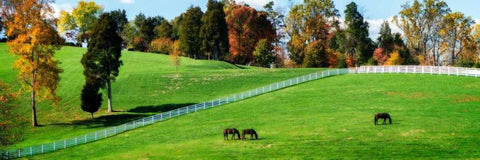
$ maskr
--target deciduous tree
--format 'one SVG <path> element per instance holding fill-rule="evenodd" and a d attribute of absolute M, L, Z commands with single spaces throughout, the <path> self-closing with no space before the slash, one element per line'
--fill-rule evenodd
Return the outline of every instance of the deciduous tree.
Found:
<path fill-rule="evenodd" d="M 24 123 L 23 117 L 15 113 L 15 109 L 16 109 L 18 104 L 17 99 L 17 94 L 13 93 L 8 85 L 0 81 L 0 112 L 2 116 L 0 116 L 0 146 L 8 145 L 20 140 L 22 133 L 20 129 L 22 125 L 26 125 Z"/>
<path fill-rule="evenodd" d="M 182 53 L 180 48 L 180 44 L 179 41 L 175 41 L 173 44 L 172 49 L 172 51 L 170 55 L 170 60 L 172 65 L 176 67 L 175 68 L 176 72 L 178 72 L 178 68 L 180 65 L 181 57 Z"/>
<path fill-rule="evenodd" d="M 270 67 L 270 66 L 275 60 L 275 54 L 273 51 L 274 46 L 265 39 L 263 39 L 258 42 L 254 52 L 253 54 L 255 58 L 255 63 L 262 67 Z"/>
<path fill-rule="evenodd" d="M 286 32 L 290 37 L 290 41 L 287 43 L 287 47 L 290 53 L 290 58 L 295 61 L 297 65 L 309 66 L 311 65 L 303 65 L 307 60 L 309 64 L 318 64 L 316 63 L 310 63 L 315 61 L 328 62 L 327 54 L 320 54 L 320 57 L 311 55 L 307 56 L 308 46 L 313 47 L 317 47 L 317 49 L 328 49 L 331 35 L 338 24 L 338 18 L 339 16 L 338 11 L 335 7 L 333 1 L 329 0 L 322 1 L 308 0 L 304 0 L 303 4 L 299 4 L 292 7 L 285 21 L 286 25 Z M 319 58 L 323 60 L 314 60 L 311 58 Z M 313 45 L 312 45 L 315 41 L 320 41 Z M 326 45 L 324 46 L 317 46 L 319 45 Z"/>
<path fill-rule="evenodd" d="M 471 40 L 471 35 L 472 26 L 475 22 L 470 17 L 466 17 L 463 13 L 459 12 L 455 12 L 451 13 L 447 13 L 443 19 L 443 26 L 440 31 L 440 35 L 443 38 L 441 44 L 443 50 L 441 52 L 445 53 L 449 53 L 448 58 L 450 65 L 454 65 L 456 60 L 460 54 L 462 54 L 465 44 L 466 43 Z"/>
<path fill-rule="evenodd" d="M 415 56 L 422 56 L 416 59 L 422 59 L 424 60 L 423 64 L 438 65 L 436 59 L 439 53 L 440 41 L 441 38 L 439 34 L 441 27 L 441 23 L 445 15 L 450 12 L 450 10 L 445 2 L 441 0 L 423 0 L 423 3 L 419 2 L 419 0 L 414 0 L 412 4 L 408 2 L 401 7 L 404 8 L 400 11 L 398 16 L 394 16 L 393 22 L 402 30 L 405 38 L 406 44 L 410 51 Z"/>
<path fill-rule="evenodd" d="M 37 96 L 41 96 L 41 100 L 52 100 L 55 104 L 61 100 L 56 94 L 60 78 L 59 74 L 63 71 L 58 66 L 59 62 L 54 59 L 55 50 L 60 49 L 63 39 L 60 38 L 54 26 L 54 21 L 48 18 L 53 12 L 53 8 L 49 5 L 53 2 L 49 0 L 26 0 L 22 1 L 12 0 L 3 0 L 2 17 L 7 17 L 6 24 L 7 27 L 6 34 L 9 38 L 8 45 L 11 53 L 18 57 L 14 64 L 14 68 L 18 69 L 18 78 L 26 90 L 31 92 L 32 114 L 32 126 L 38 126 L 36 114 L 37 100 Z"/>
<path fill-rule="evenodd" d="M 163 54 L 171 54 L 173 50 L 173 46 L 174 42 L 171 39 L 167 38 L 158 38 L 160 39 L 156 39 L 151 42 L 149 51 L 151 52 Z"/>
<path fill-rule="evenodd" d="M 230 51 L 229 61 L 240 64 L 249 64 L 253 62 L 254 58 L 253 54 L 255 47 L 259 40 L 266 39 L 270 44 L 274 41 L 276 32 L 273 29 L 272 25 L 270 21 L 268 21 L 266 13 L 257 11 L 253 8 L 244 5 L 232 4 L 226 9 L 226 19 L 228 26 L 228 34 L 230 47 L 229 51 Z"/>
<path fill-rule="evenodd" d="M 73 8 L 71 15 L 75 18 L 75 21 L 81 34 L 79 38 L 80 41 L 87 40 L 87 43 L 88 42 L 90 38 L 90 34 L 87 33 L 92 30 L 94 25 L 103 11 L 103 7 L 97 4 L 93 1 L 78 1 L 78 3 L 77 7 Z"/>

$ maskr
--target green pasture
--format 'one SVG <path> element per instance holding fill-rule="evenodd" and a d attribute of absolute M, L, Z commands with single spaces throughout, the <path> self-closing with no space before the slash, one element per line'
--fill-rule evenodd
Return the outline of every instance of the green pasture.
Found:
<path fill-rule="evenodd" d="M 480 81 L 476 78 L 435 75 L 409 75 L 405 74 L 361 75 L 350 74 L 322 79 L 212 109 L 183 116 L 124 133 L 104 140 L 28 158 L 37 159 L 203 159 L 476 159 L 480 158 L 480 109 Z M 228 127 L 234 127 L 239 129 L 254 128 L 259 134 L 259 140 L 223 140 L 222 130 Z M 373 115 L 378 112 L 387 112 L 392 115 L 393 125 L 373 125 Z"/>
<path fill-rule="evenodd" d="M 175 71 L 175 67 L 171 65 L 169 57 L 165 55 L 137 52 L 123 52 L 122 59 L 124 64 L 120 70 L 120 74 L 113 86 L 113 101 L 114 109 L 118 111 L 112 114 L 106 113 L 106 97 L 104 93 L 104 103 L 99 112 L 95 113 L 95 119 L 91 120 L 89 113 L 82 111 L 80 107 L 80 92 L 84 83 L 83 70 L 80 60 L 86 49 L 73 47 L 64 47 L 56 53 L 56 57 L 61 63 L 60 67 L 65 71 L 61 74 L 61 80 L 58 94 L 62 100 L 59 105 L 53 106 L 49 102 L 41 103 L 37 110 L 38 120 L 42 127 L 34 128 L 27 126 L 23 128 L 24 133 L 22 142 L 0 148 L 19 148 L 42 144 L 70 138 L 128 122 L 150 115 L 196 103 L 202 102 L 259 87 L 283 80 L 319 71 L 319 69 L 265 69 L 253 67 L 238 66 L 223 62 L 206 60 L 195 60 L 183 57 L 178 72 Z M 15 58 L 9 53 L 5 43 L 0 43 L 0 80 L 13 86 L 17 91 L 20 87 L 16 75 L 16 71 L 11 68 Z M 21 103 L 18 107 L 18 111 L 29 123 L 31 112 L 30 98 L 28 93 L 24 93 L 20 98 Z"/>

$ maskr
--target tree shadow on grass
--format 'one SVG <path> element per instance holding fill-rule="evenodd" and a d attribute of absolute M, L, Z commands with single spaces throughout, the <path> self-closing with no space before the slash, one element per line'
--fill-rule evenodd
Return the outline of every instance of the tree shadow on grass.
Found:
<path fill-rule="evenodd" d="M 54 123 L 49 125 L 63 125 L 82 126 L 86 126 L 87 128 L 91 128 L 106 127 L 115 126 L 123 124 L 129 122 L 140 119 L 150 115 L 142 114 L 117 114 L 113 115 L 106 115 L 98 117 L 93 118 L 95 119 L 75 120 L 70 123 Z"/>
<path fill-rule="evenodd" d="M 141 106 L 128 110 L 128 112 L 139 113 L 152 113 L 165 112 L 176 109 L 191 105 L 196 104 L 194 103 L 186 103 L 182 104 L 169 104 L 157 105 L 145 106 Z"/>

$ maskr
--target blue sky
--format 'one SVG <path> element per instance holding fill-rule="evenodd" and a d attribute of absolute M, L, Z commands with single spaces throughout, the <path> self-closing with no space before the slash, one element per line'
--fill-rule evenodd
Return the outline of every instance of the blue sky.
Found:
<path fill-rule="evenodd" d="M 205 12 L 207 0 L 96 0 L 95 2 L 103 6 L 105 11 L 109 11 L 119 9 L 125 9 L 129 20 L 133 20 L 135 16 L 140 13 L 143 13 L 147 16 L 162 16 L 170 20 L 184 12 L 192 5 L 201 7 Z M 359 10 L 370 25 L 370 36 L 375 39 L 382 22 L 389 19 L 398 13 L 401 9 L 401 5 L 405 4 L 408 0 L 352 0 L 359 6 Z M 449 6 L 453 11 L 460 11 L 476 20 L 480 22 L 480 0 L 445 0 Z M 77 0 L 56 0 L 54 7 L 57 10 L 70 10 L 77 5 Z M 258 9 L 262 9 L 262 6 L 270 0 L 237 0 L 237 2 L 244 2 Z M 287 0 L 274 0 L 275 6 L 274 8 L 282 9 L 284 12 L 288 12 L 288 7 L 292 4 Z M 353 1 L 351 0 L 334 0 L 335 5 L 342 15 L 346 5 Z M 304 0 L 291 0 L 295 3 L 300 3 Z M 394 31 L 398 31 L 398 29 L 393 28 Z"/>

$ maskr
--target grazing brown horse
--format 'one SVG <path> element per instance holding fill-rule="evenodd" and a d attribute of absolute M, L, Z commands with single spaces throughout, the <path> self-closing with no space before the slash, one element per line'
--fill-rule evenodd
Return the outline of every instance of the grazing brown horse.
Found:
<path fill-rule="evenodd" d="M 236 133 L 239 140 L 240 139 L 240 135 L 239 131 L 235 128 L 226 128 L 225 130 L 224 128 L 223 136 L 224 134 L 224 139 L 228 140 L 228 134 L 232 134 L 232 138 L 230 139 L 235 139 L 234 137 Z"/>
<path fill-rule="evenodd" d="M 246 130 L 242 130 L 242 136 L 241 134 L 242 139 L 246 139 L 245 134 L 249 134 L 250 135 L 250 139 L 253 139 L 253 134 L 255 137 L 255 139 L 258 139 L 258 136 L 255 130 L 253 129 L 244 129 Z"/>
<path fill-rule="evenodd" d="M 378 119 L 382 118 L 383 120 L 383 124 L 386 124 L 386 119 L 388 118 L 390 124 L 392 124 L 392 120 L 389 114 L 387 113 L 377 113 L 376 115 L 375 113 L 374 120 L 374 124 L 377 125 Z"/>

